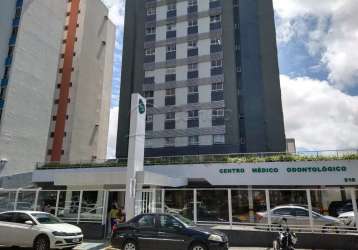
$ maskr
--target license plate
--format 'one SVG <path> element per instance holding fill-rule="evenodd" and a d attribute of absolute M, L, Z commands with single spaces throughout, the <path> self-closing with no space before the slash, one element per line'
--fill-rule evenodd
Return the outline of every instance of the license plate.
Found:
<path fill-rule="evenodd" d="M 81 241 L 80 240 L 78 237 L 77 239 L 73 239 L 73 243 L 77 243 Z"/>

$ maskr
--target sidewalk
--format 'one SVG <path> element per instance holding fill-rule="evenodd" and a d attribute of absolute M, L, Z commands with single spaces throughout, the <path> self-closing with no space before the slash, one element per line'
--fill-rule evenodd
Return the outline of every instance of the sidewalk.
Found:
<path fill-rule="evenodd" d="M 80 246 L 75 249 L 76 250 L 118 250 L 118 249 L 110 247 L 109 243 L 97 242 L 85 242 Z M 232 250 L 271 250 L 271 248 L 262 248 L 244 247 L 233 247 L 229 249 Z M 298 249 L 296 250 L 300 250 L 300 249 Z M 304 250 L 302 248 L 301 250 Z"/>

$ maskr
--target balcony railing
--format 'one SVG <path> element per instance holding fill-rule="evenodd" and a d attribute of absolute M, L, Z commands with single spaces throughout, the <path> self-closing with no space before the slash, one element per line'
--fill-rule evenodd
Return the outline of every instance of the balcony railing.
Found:
<path fill-rule="evenodd" d="M 305 151 L 296 153 L 278 152 L 247 153 L 231 154 L 192 155 L 176 156 L 150 157 L 146 157 L 144 161 L 144 165 L 172 165 L 187 164 L 222 163 L 249 163 L 272 162 L 291 162 L 314 161 L 324 161 L 347 160 L 358 160 L 358 149 L 354 149 L 352 150 L 338 150 L 316 151 Z M 61 163 L 57 162 L 37 163 L 37 170 L 52 169 L 90 168 L 113 167 L 127 167 L 127 158 L 118 158 L 120 159 L 103 160 L 89 161 Z"/>

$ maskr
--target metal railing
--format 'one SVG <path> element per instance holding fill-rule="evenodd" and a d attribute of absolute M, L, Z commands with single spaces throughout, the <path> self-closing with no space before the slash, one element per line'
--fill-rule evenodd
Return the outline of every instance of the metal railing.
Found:
<path fill-rule="evenodd" d="M 284 162 L 307 161 L 321 161 L 344 160 L 358 160 L 358 149 L 352 150 L 336 150 L 314 151 L 304 151 L 296 153 L 278 152 L 245 153 L 233 154 L 219 154 L 197 155 L 168 156 L 154 157 L 147 157 L 143 160 L 145 165 L 164 165 L 187 164 L 214 163 L 247 163 L 270 162 Z M 70 162 L 55 162 L 37 163 L 36 167 L 38 170 L 45 169 L 55 169 L 78 168 L 89 168 L 112 167 L 127 167 L 127 158 L 120 158 L 118 159 Z"/>

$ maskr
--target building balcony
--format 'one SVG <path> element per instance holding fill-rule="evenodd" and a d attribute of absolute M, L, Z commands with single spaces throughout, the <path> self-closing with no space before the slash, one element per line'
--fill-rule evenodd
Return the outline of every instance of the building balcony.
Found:
<path fill-rule="evenodd" d="M 187 79 L 197 79 L 199 75 L 199 72 L 197 71 L 189 71 L 187 74 Z"/>
<path fill-rule="evenodd" d="M 144 63 L 154 63 L 155 61 L 155 55 L 151 55 L 149 56 L 145 56 L 144 59 Z"/>
<path fill-rule="evenodd" d="M 12 62 L 12 57 L 7 57 L 5 60 L 5 66 L 10 66 Z"/>
<path fill-rule="evenodd" d="M 145 35 L 145 39 L 144 37 L 145 42 L 149 42 L 157 40 L 156 39 L 156 35 L 154 34 L 150 34 L 152 35 Z"/>
<path fill-rule="evenodd" d="M 210 52 L 213 53 L 217 53 L 222 51 L 222 45 L 211 45 L 210 48 Z"/>
<path fill-rule="evenodd" d="M 193 27 L 188 27 L 188 35 L 195 34 L 199 33 L 198 32 L 198 26 L 191 26 Z"/>
<path fill-rule="evenodd" d="M 172 60 L 176 59 L 176 51 L 171 51 L 173 52 L 167 52 L 166 55 L 166 60 Z"/>
<path fill-rule="evenodd" d="M 219 75 L 223 74 L 223 68 L 221 67 L 217 67 L 219 68 L 212 68 L 211 71 L 211 76 Z"/>
<path fill-rule="evenodd" d="M 20 23 L 20 18 L 16 18 L 14 19 L 13 20 L 13 24 L 12 22 L 13 26 L 14 27 L 18 27 Z"/>
<path fill-rule="evenodd" d="M 5 78 L 1 80 L 1 87 L 4 87 L 8 85 L 8 80 L 9 79 Z"/>

